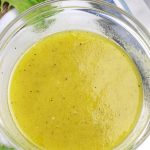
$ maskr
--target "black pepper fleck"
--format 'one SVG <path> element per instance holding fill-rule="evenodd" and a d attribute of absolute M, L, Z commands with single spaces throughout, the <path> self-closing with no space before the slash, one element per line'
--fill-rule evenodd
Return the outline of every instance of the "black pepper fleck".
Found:
<path fill-rule="evenodd" d="M 49 100 L 50 102 L 54 101 L 53 98 L 50 98 Z"/>
<path fill-rule="evenodd" d="M 36 93 L 40 93 L 40 91 L 38 90 L 36 90 Z"/>

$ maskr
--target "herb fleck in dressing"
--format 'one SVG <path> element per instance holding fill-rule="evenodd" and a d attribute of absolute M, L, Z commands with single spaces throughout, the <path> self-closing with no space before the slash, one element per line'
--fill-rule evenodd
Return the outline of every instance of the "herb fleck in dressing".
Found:
<path fill-rule="evenodd" d="M 19 60 L 12 74 L 9 91 L 9 103 L 11 112 L 15 122 L 20 130 L 25 136 L 29 140 L 38 146 L 48 150 L 110 150 L 122 142 L 129 134 L 135 126 L 141 111 L 142 101 L 142 82 L 138 71 L 132 60 L 127 55 L 122 48 L 110 40 L 100 35 L 93 33 L 81 31 L 65 31 L 67 32 L 57 33 L 47 37 L 37 43 L 28 50 Z"/>

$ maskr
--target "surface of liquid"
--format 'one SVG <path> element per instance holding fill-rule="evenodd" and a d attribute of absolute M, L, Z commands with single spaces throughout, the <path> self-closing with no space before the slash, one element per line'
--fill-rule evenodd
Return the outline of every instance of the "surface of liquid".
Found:
<path fill-rule="evenodd" d="M 65 31 L 67 32 L 57 33 L 45 38 L 34 45 L 20 58 L 12 74 L 9 87 L 9 103 L 11 112 L 15 122 L 20 130 L 26 138 L 41 148 L 49 150 L 108 150 L 113 148 L 122 142 L 127 137 L 134 127 L 141 111 L 142 101 L 142 85 L 139 73 L 133 62 L 119 46 L 110 40 L 100 35 L 94 33 L 79 31 Z"/>

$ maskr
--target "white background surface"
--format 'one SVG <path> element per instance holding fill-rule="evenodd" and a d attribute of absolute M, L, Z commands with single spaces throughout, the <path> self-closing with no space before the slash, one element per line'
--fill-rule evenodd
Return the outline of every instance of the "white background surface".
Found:
<path fill-rule="evenodd" d="M 131 13 L 145 26 L 150 32 L 150 10 L 148 6 L 144 1 L 144 0 L 125 0 L 125 2 L 126 2 L 128 6 L 131 11 Z M 150 0 L 145 0 L 147 1 L 150 3 Z M 150 148 L 148 149 L 150 150 Z"/>
<path fill-rule="evenodd" d="M 125 0 L 128 5 L 129 8 L 134 16 L 150 31 L 150 11 L 146 4 L 142 1 L 144 0 Z M 0 33 L 1 33 L 5 26 L 14 18 L 15 18 L 15 17 L 17 13 L 15 10 L 12 10 L 6 14 L 1 20 L 0 18 Z M 150 137 L 137 149 L 140 150 L 150 150 Z M 1 135 L 0 136 L 1 141 L 3 141 L 6 145 L 7 141 L 6 143 L 5 141 Z M 149 1 L 150 1 L 150 0 L 147 0 Z"/>

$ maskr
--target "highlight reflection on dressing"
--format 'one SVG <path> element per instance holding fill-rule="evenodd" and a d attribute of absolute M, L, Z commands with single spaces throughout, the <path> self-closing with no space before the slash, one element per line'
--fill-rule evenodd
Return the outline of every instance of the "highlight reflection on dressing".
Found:
<path fill-rule="evenodd" d="M 19 129 L 27 139 L 42 149 L 51 150 L 108 150 L 112 149 L 122 142 L 129 134 L 135 126 L 141 111 L 142 101 L 142 82 L 138 70 L 132 61 L 122 49 L 116 44 L 110 40 L 100 35 L 94 33 L 82 31 L 65 31 L 67 32 L 57 33 L 47 37 L 37 43 L 33 46 L 20 58 L 13 71 L 9 86 L 9 104 L 12 115 L 16 124 Z"/>

